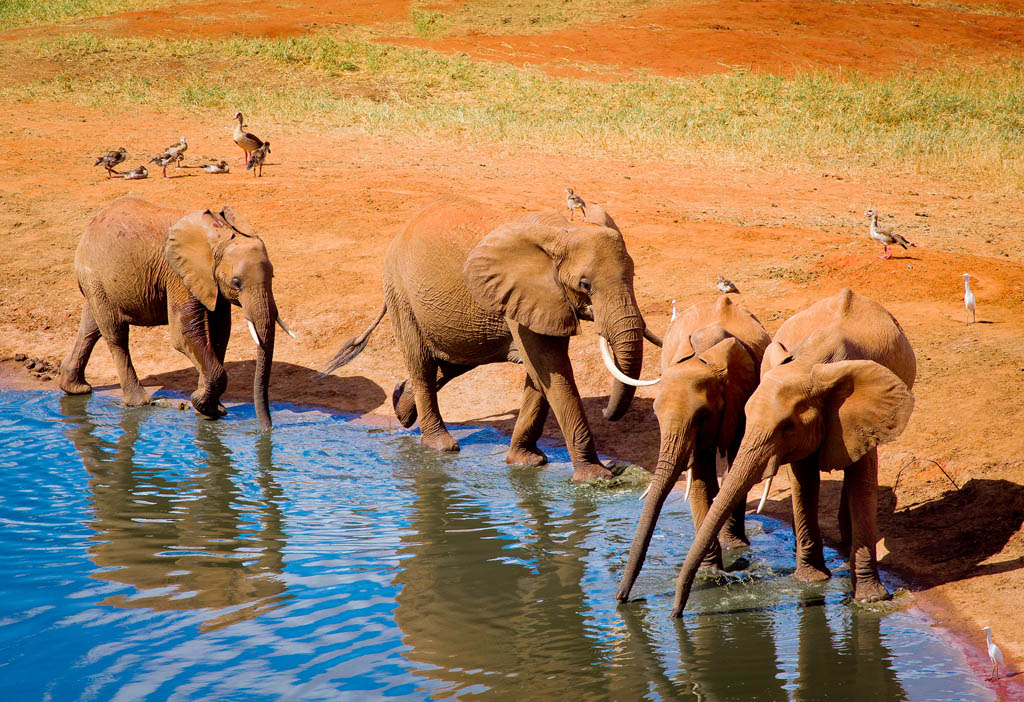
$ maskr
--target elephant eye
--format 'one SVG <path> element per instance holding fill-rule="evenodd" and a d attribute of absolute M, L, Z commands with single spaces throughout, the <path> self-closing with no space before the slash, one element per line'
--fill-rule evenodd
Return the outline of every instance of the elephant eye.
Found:
<path fill-rule="evenodd" d="M 242 282 L 238 276 L 231 278 L 230 283 L 231 287 L 237 290 L 241 290 Z"/>
<path fill-rule="evenodd" d="M 579 286 L 582 291 L 589 294 L 592 288 L 591 284 L 589 280 L 585 278 L 581 278 L 579 282 Z"/>

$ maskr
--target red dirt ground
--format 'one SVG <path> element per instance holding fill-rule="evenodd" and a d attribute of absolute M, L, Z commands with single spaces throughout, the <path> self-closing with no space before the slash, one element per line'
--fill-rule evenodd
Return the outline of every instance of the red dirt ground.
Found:
<path fill-rule="evenodd" d="M 230 202 L 267 242 L 276 270 L 275 290 L 281 314 L 300 338 L 278 340 L 272 399 L 330 407 L 393 423 L 387 396 L 405 373 L 388 328 L 379 329 L 362 356 L 322 383 L 313 374 L 344 340 L 365 327 L 381 304 L 379 268 L 382 249 L 411 215 L 439 194 L 460 192 L 518 212 L 558 207 L 566 184 L 609 209 L 622 228 L 636 264 L 636 286 L 641 307 L 654 330 L 663 330 L 673 298 L 682 306 L 712 296 L 716 273 L 736 281 L 742 301 L 773 331 L 791 314 L 847 285 L 882 302 L 901 320 L 919 356 L 915 414 L 903 437 L 881 450 L 880 525 L 882 565 L 906 580 L 924 608 L 963 634 L 977 670 L 987 668 L 980 627 L 990 623 L 1011 665 L 1024 660 L 1024 474 L 1021 391 L 1024 386 L 1024 272 L 1020 267 L 1022 197 L 954 182 L 895 173 L 861 178 L 841 170 L 715 168 L 689 163 L 611 161 L 496 145 L 475 149 L 409 137 L 370 137 L 340 128 L 325 135 L 253 115 L 252 128 L 275 140 L 275 150 L 262 180 L 238 170 L 222 177 L 182 168 L 174 178 L 130 182 L 105 178 L 88 157 L 111 144 L 126 145 L 130 165 L 182 134 L 189 134 L 188 164 L 239 156 L 230 140 L 231 118 L 201 119 L 173 110 L 105 110 L 41 103 L 11 106 L 0 117 L 0 352 L 0 383 L 9 387 L 54 387 L 11 359 L 18 352 L 56 364 L 67 351 L 76 333 L 81 300 L 71 274 L 74 247 L 89 218 L 113 198 L 130 193 L 180 208 Z M 608 384 L 590 328 L 572 344 L 575 367 L 601 452 L 652 467 L 658 444 L 650 390 L 641 391 L 627 417 L 613 425 L 599 416 Z M 450 422 L 484 423 L 511 430 L 523 372 L 511 365 L 480 368 L 453 382 L 441 395 L 442 411 Z M 165 329 L 133 330 L 133 358 L 146 386 L 184 392 L 194 387 L 195 371 L 168 343 Z M 931 45 L 972 52 L 971 27 L 1021 27 L 1017 18 L 945 13 L 880 3 L 872 5 L 883 17 L 935 16 Z M 887 261 L 878 260 L 879 248 L 867 239 L 863 211 L 871 205 L 918 246 Z M 229 399 L 249 403 L 252 348 L 241 331 L 228 350 Z M 766 34 L 778 30 L 779 5 L 807 8 L 809 3 L 727 3 L 738 20 L 717 20 L 729 26 L 762 17 Z M 100 343 L 87 372 L 97 389 L 117 390 L 110 357 Z M 275 12 L 276 3 L 236 2 L 271 18 L 250 31 L 276 33 L 287 19 L 296 32 L 300 17 Z M 827 536 L 835 538 L 838 482 L 825 476 L 821 520 Z M 978 300 L 979 325 L 963 325 L 961 272 L 970 272 Z M 788 488 L 780 483 L 769 502 L 769 514 L 788 518 Z M 1019 676 L 992 684 L 1003 699 L 1024 699 Z M 167 17 L 154 11 L 134 20 L 160 34 Z M 1006 46 L 997 44 L 973 55 L 979 62 L 999 57 Z M 838 39 L 832 53 L 814 54 L 823 67 L 847 49 Z M 624 49 L 604 59 L 631 68 L 632 54 Z M 657 366 L 658 351 L 648 348 L 645 375 Z M 706 30 L 693 19 L 689 30 L 726 36 L 727 30 Z M 582 47 L 597 30 L 586 27 L 575 41 Z M 687 15 L 708 6 L 677 8 L 676 21 Z M 558 40 L 542 60 L 556 62 Z M 679 42 L 680 66 L 692 45 Z M 823 30 L 814 35 L 827 46 L 833 35 Z M 921 62 L 931 50 L 915 43 Z M 552 420 L 547 435 L 562 440 Z"/>

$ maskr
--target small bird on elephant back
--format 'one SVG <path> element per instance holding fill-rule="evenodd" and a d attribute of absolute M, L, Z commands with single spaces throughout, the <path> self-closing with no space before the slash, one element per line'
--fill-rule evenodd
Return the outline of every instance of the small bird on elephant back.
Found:
<path fill-rule="evenodd" d="M 388 314 L 410 376 L 394 388 L 392 402 L 399 421 L 408 428 L 419 420 L 422 445 L 443 451 L 459 451 L 459 445 L 446 428 L 437 403 L 437 392 L 453 379 L 480 365 L 521 361 L 526 373 L 520 410 L 506 460 L 510 464 L 540 466 L 548 460 L 537 443 L 549 412 L 555 413 L 573 463 L 573 481 L 612 477 L 600 460 L 574 377 L 569 355 L 569 338 L 583 332 L 581 320 L 595 321 L 600 347 L 616 371 L 604 417 L 614 422 L 629 408 L 636 389 L 619 378 L 639 379 L 642 366 L 644 338 L 660 345 L 661 341 L 647 329 L 633 290 L 633 262 L 615 222 L 601 208 L 588 209 L 586 221 L 573 228 L 560 212 L 521 217 L 464 197 L 448 196 L 435 201 L 418 213 L 388 247 L 383 264 L 384 305 L 372 325 L 342 346 L 324 369 L 327 374 L 352 360 L 365 347 L 373 330 Z"/>
<path fill-rule="evenodd" d="M 127 196 L 114 201 L 91 220 L 76 249 L 74 266 L 77 283 L 85 298 L 78 335 L 73 347 L 61 365 L 59 387 L 68 394 L 85 394 L 93 390 L 85 378 L 85 368 L 97 340 L 104 337 L 112 355 L 126 406 L 146 405 L 150 400 L 137 375 L 129 351 L 129 326 L 169 326 L 173 343 L 199 370 L 199 387 L 191 395 L 191 402 L 197 413 L 212 420 L 227 412 L 219 400 L 228 384 L 224 361 L 230 331 L 232 306 L 240 307 L 257 348 L 253 401 L 261 429 L 271 428 L 268 393 L 276 325 L 291 334 L 280 318 L 272 290 L 273 269 L 265 245 L 258 237 L 241 231 L 235 213 L 229 208 L 189 211 L 163 207 Z"/>

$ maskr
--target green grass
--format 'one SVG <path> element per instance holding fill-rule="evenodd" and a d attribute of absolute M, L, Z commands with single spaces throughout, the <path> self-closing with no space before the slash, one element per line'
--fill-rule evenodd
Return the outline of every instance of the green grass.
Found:
<path fill-rule="evenodd" d="M 400 132 L 446 139 L 494 141 L 622 157 L 700 160 L 720 158 L 762 164 L 797 162 L 835 170 L 882 168 L 1020 184 L 1024 167 L 1024 63 L 1015 62 L 990 70 L 951 67 L 881 79 L 813 73 L 787 78 L 744 71 L 687 79 L 672 79 L 638 74 L 631 80 L 609 83 L 551 77 L 540 72 L 359 39 L 325 35 L 286 39 L 234 39 L 219 41 L 112 40 L 84 35 L 40 43 L 37 53 L 72 65 L 75 72 L 2 89 L 0 96 L 7 100 L 56 99 L 95 105 L 141 104 L 206 112 L 257 111 L 283 119 L 359 128 L 375 133 Z"/>
<path fill-rule="evenodd" d="M 79 17 L 99 16 L 126 11 L 173 4 L 173 0 L 0 0 L 0 30 L 23 26 L 58 22 Z"/>

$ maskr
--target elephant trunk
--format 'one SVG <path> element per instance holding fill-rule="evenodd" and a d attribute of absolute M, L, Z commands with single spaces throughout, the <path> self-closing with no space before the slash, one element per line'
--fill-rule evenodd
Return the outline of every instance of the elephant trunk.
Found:
<path fill-rule="evenodd" d="M 641 373 L 643 358 L 644 323 L 631 293 L 628 303 L 619 308 L 619 313 L 602 325 L 599 331 L 609 343 L 617 367 L 629 378 L 638 379 Z M 635 393 L 634 387 L 613 379 L 608 403 L 603 412 L 604 417 L 610 421 L 615 421 L 621 418 L 629 408 Z"/>
<path fill-rule="evenodd" d="M 738 502 L 744 499 L 749 491 L 761 478 L 763 470 L 770 458 L 768 446 L 753 446 L 741 445 L 739 454 L 695 536 L 678 577 L 674 603 L 671 616 L 677 618 L 682 615 L 697 572 L 710 548 Z"/>
<path fill-rule="evenodd" d="M 616 599 L 621 602 L 626 601 L 644 563 L 656 523 L 665 502 L 693 450 L 692 429 L 675 426 L 662 433 L 661 447 L 657 464 L 630 550 L 628 560 L 619 584 Z"/>
<path fill-rule="evenodd" d="M 241 303 L 250 331 L 257 345 L 256 366 L 253 382 L 253 399 L 254 407 L 262 432 L 272 428 L 269 406 L 269 383 L 274 351 L 276 328 L 278 312 L 272 293 L 268 289 L 265 293 L 261 291 L 248 297 Z"/>

